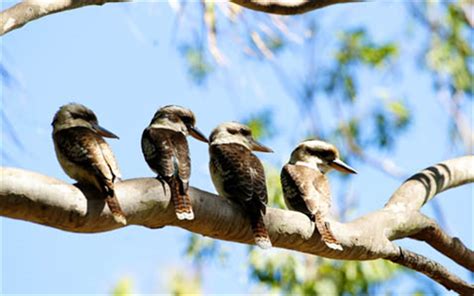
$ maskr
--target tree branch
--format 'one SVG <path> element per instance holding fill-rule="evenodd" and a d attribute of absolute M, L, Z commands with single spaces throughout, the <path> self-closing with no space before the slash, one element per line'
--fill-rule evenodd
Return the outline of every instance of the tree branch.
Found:
<path fill-rule="evenodd" d="M 268 208 L 265 220 L 273 246 L 335 259 L 364 260 L 388 258 L 392 261 L 400 257 L 400 249 L 392 241 L 400 238 L 411 237 L 421 238 L 423 231 L 429 231 L 434 222 L 420 213 L 419 208 L 435 194 L 452 187 L 474 181 L 474 156 L 467 156 L 444 162 L 426 169 L 410 178 L 397 190 L 384 208 L 347 223 L 330 221 L 332 231 L 343 247 L 343 252 L 327 248 L 313 224 L 306 216 L 298 212 Z M 12 168 L 1 168 L 0 201 L 0 216 L 24 220 L 74 232 L 98 232 L 107 231 L 123 227 L 115 222 L 96 189 L 71 185 L 56 179 L 36 173 Z M 253 238 L 249 222 L 239 206 L 210 193 L 194 188 L 190 191 L 195 217 L 194 221 L 182 221 L 176 219 L 173 206 L 170 202 L 168 187 L 155 179 L 145 178 L 122 181 L 116 184 L 116 193 L 130 224 L 139 225 L 151 228 L 160 228 L 168 225 L 180 227 L 189 231 L 218 239 L 249 244 L 253 244 Z M 447 236 L 439 235 L 440 242 L 430 244 L 444 253 L 445 248 L 454 241 Z M 450 289 L 463 281 L 454 275 L 449 275 L 449 283 L 438 281 Z M 470 256 L 470 250 L 464 247 L 451 251 L 468 253 L 448 257 L 459 263 L 461 256 Z M 436 274 L 445 274 L 446 270 L 438 270 Z M 473 288 L 466 283 L 464 288 Z"/>
<path fill-rule="evenodd" d="M 102 5 L 109 2 L 126 2 L 129 0 L 42 0 L 44 1 L 36 0 L 25 0 L 5 10 L 0 13 L 0 36 L 1 36 L 11 31 L 21 27 L 31 21 L 42 17 L 48 15 L 85 6 L 94 5 Z"/>
<path fill-rule="evenodd" d="M 238 5 L 257 11 L 275 14 L 284 15 L 293 15 L 305 13 L 314 10 L 319 9 L 331 5 L 342 3 L 347 3 L 360 2 L 364 0 L 229 0 Z"/>
<path fill-rule="evenodd" d="M 0 37 L 11 31 L 19 28 L 36 19 L 52 14 L 91 5 L 102 5 L 106 3 L 121 2 L 127 2 L 131 0 L 25 0 L 17 4 L 0 12 Z M 290 15 L 301 14 L 313 10 L 336 4 L 343 3 L 359 2 L 364 0 L 230 0 L 236 4 L 254 10 L 264 12 L 285 15 Z"/>
<path fill-rule="evenodd" d="M 465 184 L 474 182 L 474 156 L 470 155 L 446 161 L 427 168 L 411 177 L 398 188 L 387 203 L 385 208 L 397 208 L 407 210 L 418 210 L 427 202 L 437 194 L 445 190 Z"/>
<path fill-rule="evenodd" d="M 468 269 L 472 272 L 474 272 L 474 252 L 464 245 L 460 239 L 455 237 L 453 238 L 443 231 L 439 225 L 434 221 L 427 217 L 425 218 L 431 221 L 427 223 L 429 224 L 426 228 L 421 230 L 417 233 L 411 236 L 413 238 L 427 243 L 440 252 L 450 258 L 457 263 L 462 266 Z"/>
<path fill-rule="evenodd" d="M 449 290 L 453 290 L 463 295 L 474 295 L 474 286 L 467 283 L 448 271 L 448 270 L 438 263 L 423 256 L 399 247 L 400 251 L 399 257 L 387 258 L 391 261 L 422 273 L 439 283 Z"/>

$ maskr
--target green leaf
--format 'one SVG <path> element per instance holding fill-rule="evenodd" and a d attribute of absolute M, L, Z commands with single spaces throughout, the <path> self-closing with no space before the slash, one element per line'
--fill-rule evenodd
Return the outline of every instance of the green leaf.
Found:
<path fill-rule="evenodd" d="M 188 45 L 190 44 L 181 46 L 180 51 L 182 55 L 187 63 L 188 70 L 188 74 L 192 81 L 198 85 L 203 85 L 209 75 L 214 69 L 211 63 L 207 59 L 205 53 L 202 48 L 196 45 Z"/>
<path fill-rule="evenodd" d="M 249 126 L 252 132 L 252 135 L 255 139 L 260 140 L 271 138 L 275 135 L 275 130 L 273 114 L 270 109 L 265 109 L 251 115 L 243 120 L 243 123 Z"/>
<path fill-rule="evenodd" d="M 228 255 L 222 248 L 218 241 L 201 235 L 192 233 L 189 238 L 186 250 L 186 254 L 192 258 L 195 264 L 202 264 L 207 260 L 211 260 L 214 258 L 218 258 L 221 263 L 225 263 L 227 259 Z"/>
<path fill-rule="evenodd" d="M 411 118 L 411 114 L 409 110 L 402 101 L 389 101 L 387 104 L 387 108 L 392 114 L 394 118 L 395 127 L 398 129 L 401 129 L 405 127 L 409 124 Z"/>

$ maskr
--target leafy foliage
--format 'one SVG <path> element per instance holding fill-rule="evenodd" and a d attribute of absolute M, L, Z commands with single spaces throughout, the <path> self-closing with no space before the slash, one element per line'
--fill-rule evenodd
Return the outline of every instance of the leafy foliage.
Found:
<path fill-rule="evenodd" d="M 188 44 L 183 46 L 179 49 L 181 53 L 185 59 L 188 69 L 188 74 L 191 80 L 198 85 L 204 84 L 209 75 L 214 69 L 210 62 L 208 61 L 205 53 L 201 47 Z"/>
<path fill-rule="evenodd" d="M 384 106 L 376 109 L 373 117 L 375 121 L 374 125 L 375 127 L 375 132 L 372 140 L 378 147 L 383 148 L 385 147 L 390 148 L 394 143 L 394 138 L 407 127 L 411 119 L 411 115 L 408 109 L 402 101 L 388 101 Z"/>
<path fill-rule="evenodd" d="M 275 134 L 275 129 L 274 125 L 273 112 L 269 109 L 265 109 L 261 111 L 253 114 L 243 120 L 243 123 L 249 126 L 252 132 L 253 137 L 254 137 L 258 140 L 264 140 L 262 139 L 272 138 Z"/>
<path fill-rule="evenodd" d="M 381 284 L 394 276 L 401 268 L 392 263 L 382 260 L 360 262 L 356 261 L 338 261 L 298 254 L 293 254 L 286 251 L 280 251 L 269 254 L 256 249 L 250 252 L 251 272 L 252 277 L 261 285 L 266 286 L 272 292 L 282 293 L 286 295 L 335 295 L 350 294 L 354 295 L 367 294 L 376 294 L 380 293 Z"/>
<path fill-rule="evenodd" d="M 188 245 L 186 251 L 186 255 L 192 259 L 195 264 L 199 266 L 206 262 L 206 260 L 211 260 L 217 258 L 219 259 L 221 263 L 225 263 L 228 256 L 228 253 L 222 248 L 220 243 L 216 240 L 209 238 L 196 234 L 192 234 L 189 236 Z"/>
<path fill-rule="evenodd" d="M 356 98 L 357 90 L 357 85 L 354 74 L 361 67 L 379 68 L 386 64 L 392 59 L 396 57 L 399 48 L 393 43 L 388 43 L 379 45 L 370 40 L 368 33 L 363 28 L 342 33 L 340 37 L 340 43 L 336 51 L 335 56 L 337 62 L 332 70 L 329 71 L 328 80 L 325 90 L 329 95 L 333 95 L 337 94 L 341 95 L 344 100 L 353 102 Z"/>
<path fill-rule="evenodd" d="M 472 3 L 466 3 L 460 1 L 445 3 L 424 3 L 409 6 L 415 20 L 421 23 L 427 37 L 426 45 L 423 51 L 424 59 L 420 66 L 431 73 L 434 88 L 439 93 L 436 97 L 449 115 L 449 136 L 454 142 L 461 143 L 466 153 L 474 153 L 474 136 L 472 132 L 472 128 L 463 123 L 467 121 L 469 107 L 468 104 L 472 103 L 474 92 L 473 60 L 474 54 L 472 46 L 472 40 L 474 36 L 472 12 Z"/>
<path fill-rule="evenodd" d="M 426 66 L 440 79 L 453 86 L 455 90 L 466 92 L 472 95 L 473 90 L 472 83 L 473 79 L 472 64 L 474 55 L 472 47 L 469 43 L 468 38 L 472 38 L 472 28 L 465 17 L 460 5 L 454 3 L 450 3 L 445 11 L 444 20 L 440 21 L 425 19 L 425 21 L 432 23 L 435 30 L 432 30 L 431 37 L 431 44 L 427 50 L 426 59 Z M 429 10 L 423 15 L 428 15 L 429 11 L 436 9 L 437 7 L 427 6 L 423 9 Z"/>

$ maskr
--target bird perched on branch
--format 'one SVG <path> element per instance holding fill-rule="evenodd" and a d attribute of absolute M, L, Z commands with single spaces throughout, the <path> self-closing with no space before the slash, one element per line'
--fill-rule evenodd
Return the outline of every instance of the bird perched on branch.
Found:
<path fill-rule="evenodd" d="M 331 201 L 331 196 L 329 182 L 325 174 L 333 168 L 341 172 L 355 174 L 355 170 L 343 162 L 339 158 L 339 153 L 335 146 L 325 142 L 316 140 L 308 140 L 301 143 L 293 150 L 290 160 L 283 168 L 281 172 L 281 181 L 286 205 L 291 210 L 299 211 L 309 216 L 311 220 L 315 222 L 316 227 L 327 246 L 333 249 L 342 250 L 342 247 L 334 236 L 330 228 L 327 218 L 330 213 Z"/>
<path fill-rule="evenodd" d="M 191 110 L 175 105 L 169 105 L 159 109 L 155 114 L 148 127 L 143 131 L 141 143 L 142 151 L 146 161 L 149 166 L 154 172 L 158 174 L 158 178 L 165 181 L 170 187 L 172 201 L 173 201 L 177 218 L 181 220 L 194 220 L 194 215 L 190 198 L 188 191 L 191 166 L 188 144 L 186 138 L 188 134 L 199 140 L 208 143 L 207 139 L 195 126 L 196 122 L 194 114 Z"/>
<path fill-rule="evenodd" d="M 71 103 L 61 107 L 55 115 L 52 123 L 53 129 L 53 139 L 57 158 L 60 164 L 67 175 L 81 183 L 92 185 L 104 194 L 106 202 L 116 222 L 125 225 L 127 222 L 114 191 L 114 182 L 120 179 L 121 174 L 114 156 L 109 146 L 103 137 L 114 138 L 118 138 L 115 134 L 99 126 L 97 118 L 93 111 L 80 104 Z"/>
<path fill-rule="evenodd" d="M 255 243 L 260 247 L 266 249 L 272 246 L 263 218 L 266 212 L 267 192 L 264 169 L 260 161 L 251 151 L 273 152 L 271 149 L 264 146 L 253 139 L 250 128 L 245 125 L 234 122 L 228 122 L 220 125 L 213 130 L 210 137 L 210 172 L 215 187 L 219 195 L 241 205 L 249 218 L 254 235 Z"/>

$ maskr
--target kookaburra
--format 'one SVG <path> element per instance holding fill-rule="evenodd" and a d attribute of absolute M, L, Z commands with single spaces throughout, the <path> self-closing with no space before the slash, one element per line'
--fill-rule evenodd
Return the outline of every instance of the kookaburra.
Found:
<path fill-rule="evenodd" d="M 315 223 L 316 227 L 327 246 L 333 249 L 343 250 L 331 231 L 327 218 L 330 214 L 331 200 L 331 196 L 329 182 L 325 174 L 333 168 L 341 172 L 355 174 L 355 170 L 343 162 L 339 158 L 339 153 L 335 146 L 325 142 L 317 140 L 308 140 L 302 142 L 293 150 L 290 160 L 283 168 L 281 174 L 281 181 L 286 205 L 289 209 L 301 212 L 310 217 Z"/>
<path fill-rule="evenodd" d="M 244 125 L 234 122 L 228 122 L 220 125 L 213 130 L 210 137 L 210 171 L 213 183 L 219 195 L 241 205 L 248 216 L 250 221 L 254 236 L 255 242 L 259 247 L 266 249 L 272 246 L 263 218 L 266 212 L 267 194 L 264 169 L 260 161 L 251 151 L 272 152 L 272 150 L 264 146 L 253 139 L 250 128 Z"/>
<path fill-rule="evenodd" d="M 171 198 L 174 204 L 176 217 L 181 220 L 194 220 L 194 215 L 188 191 L 191 169 L 191 165 L 188 144 L 185 136 L 190 135 L 199 140 L 208 143 L 207 139 L 195 126 L 196 120 L 192 111 L 182 107 L 173 105 L 169 105 L 159 109 L 155 114 L 148 127 L 143 131 L 141 143 L 142 151 L 146 161 L 150 168 L 158 175 L 158 179 L 163 180 L 169 185 L 171 193 Z"/>
<path fill-rule="evenodd" d="M 114 182 L 120 179 L 121 174 L 114 156 L 109 146 L 103 137 L 114 138 L 118 138 L 115 134 L 99 126 L 97 118 L 93 111 L 80 104 L 71 103 L 61 107 L 55 115 L 52 123 L 53 129 L 53 139 L 57 158 L 60 164 L 67 175 L 81 183 L 87 184 L 96 187 L 99 191 L 103 193 L 106 202 L 116 222 L 123 224 L 128 223 L 116 197 L 114 189 Z"/>

